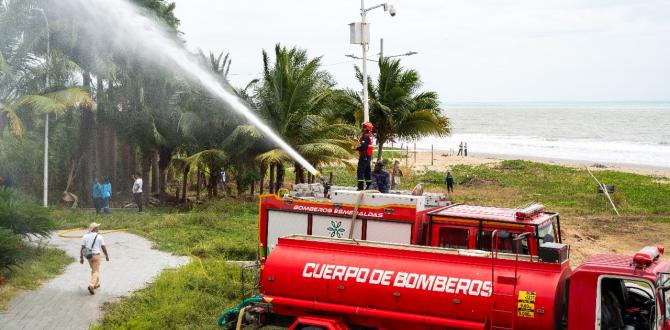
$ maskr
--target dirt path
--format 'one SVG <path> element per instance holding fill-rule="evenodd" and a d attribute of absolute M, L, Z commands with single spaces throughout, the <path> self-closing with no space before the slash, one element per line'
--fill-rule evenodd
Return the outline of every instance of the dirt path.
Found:
<path fill-rule="evenodd" d="M 68 239 L 59 237 L 54 234 L 47 244 L 64 250 L 70 255 L 78 261 L 68 266 L 63 274 L 46 283 L 37 290 L 24 293 L 13 300 L 7 312 L 0 312 L 0 326 L 3 330 L 16 329 L 88 329 L 89 325 L 100 318 L 102 305 L 142 287 L 165 268 L 178 267 L 188 262 L 188 257 L 180 257 L 152 249 L 150 241 L 138 236 L 122 232 L 105 234 L 105 241 L 110 253 L 110 262 L 101 261 L 101 288 L 97 290 L 95 295 L 91 296 L 87 290 L 90 269 L 86 261 L 83 265 L 79 264 L 79 255 L 80 239 Z"/>

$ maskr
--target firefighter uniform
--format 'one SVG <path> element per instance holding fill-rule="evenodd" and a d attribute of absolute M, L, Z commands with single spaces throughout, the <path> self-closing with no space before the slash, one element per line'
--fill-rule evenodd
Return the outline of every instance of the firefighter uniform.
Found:
<path fill-rule="evenodd" d="M 359 139 L 357 149 L 359 153 L 359 157 L 357 169 L 357 190 L 363 190 L 369 188 L 371 181 L 371 161 L 373 154 L 373 144 L 374 144 L 371 131 L 372 125 L 366 122 L 363 126 L 363 133 Z"/>

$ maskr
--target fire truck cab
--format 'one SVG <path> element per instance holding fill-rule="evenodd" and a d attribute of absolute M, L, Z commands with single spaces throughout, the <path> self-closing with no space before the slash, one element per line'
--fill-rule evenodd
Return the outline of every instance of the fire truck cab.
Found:
<path fill-rule="evenodd" d="M 497 244 L 497 251 L 505 253 L 515 253 L 523 255 L 540 255 L 540 247 L 547 243 L 562 243 L 559 213 L 547 213 L 541 204 L 534 204 L 522 209 L 503 208 L 457 204 L 437 209 L 427 213 L 427 220 L 424 224 L 425 231 L 420 245 L 461 249 L 468 249 L 488 251 L 492 250 L 491 244 Z M 497 242 L 491 238 L 495 233 L 497 237 Z"/>

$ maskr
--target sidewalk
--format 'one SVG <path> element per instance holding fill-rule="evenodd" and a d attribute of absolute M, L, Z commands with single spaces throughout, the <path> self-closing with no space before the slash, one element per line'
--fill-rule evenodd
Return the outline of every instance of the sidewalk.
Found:
<path fill-rule="evenodd" d="M 68 239 L 59 237 L 55 232 L 47 244 L 66 251 L 68 255 L 75 257 L 77 261 L 67 267 L 64 273 L 44 284 L 37 290 L 23 293 L 11 302 L 8 310 L 0 313 L 0 328 L 4 330 L 17 329 L 88 329 L 90 324 L 102 317 L 101 306 L 105 303 L 143 287 L 165 268 L 177 267 L 187 263 L 188 259 L 152 249 L 151 242 L 141 237 L 123 232 L 114 232 L 104 236 L 110 255 L 110 262 L 101 261 L 101 286 L 92 297 L 87 290 L 87 284 L 90 277 L 90 269 L 86 260 L 83 265 L 79 263 L 79 251 L 82 239 Z"/>

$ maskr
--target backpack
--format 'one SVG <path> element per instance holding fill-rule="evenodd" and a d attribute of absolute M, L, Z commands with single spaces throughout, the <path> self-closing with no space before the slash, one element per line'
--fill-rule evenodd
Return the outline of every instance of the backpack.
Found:
<path fill-rule="evenodd" d="M 94 255 L 92 250 L 96 240 L 97 240 L 98 234 L 96 234 L 90 248 L 89 247 L 85 247 L 84 250 L 84 256 L 87 257 L 85 258 L 90 260 L 93 256 Z"/>

